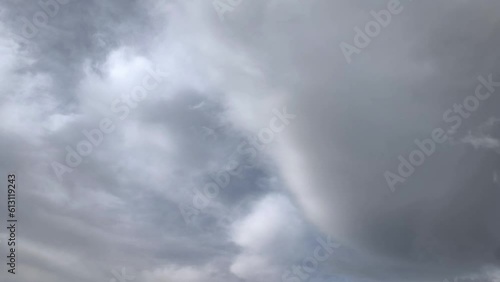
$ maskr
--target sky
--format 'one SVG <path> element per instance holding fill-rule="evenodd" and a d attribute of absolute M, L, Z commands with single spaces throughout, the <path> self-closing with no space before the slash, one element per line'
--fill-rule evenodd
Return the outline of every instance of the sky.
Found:
<path fill-rule="evenodd" d="M 0 194 L 0 252 L 2 259 L 1 281 L 26 282 L 168 282 L 294 282 L 459 281 L 500 282 L 500 88 L 500 2 L 492 0 L 374 0 L 143 0 L 57 0 L 25 1 L 5 0 L 0 5 L 0 174 L 3 182 Z M 15 174 L 15 230 L 9 230 L 8 180 Z"/>

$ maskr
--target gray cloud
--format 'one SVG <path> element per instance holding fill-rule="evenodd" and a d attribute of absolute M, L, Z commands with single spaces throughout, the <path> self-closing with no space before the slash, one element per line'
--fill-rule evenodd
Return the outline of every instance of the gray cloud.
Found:
<path fill-rule="evenodd" d="M 499 155 L 495 152 L 500 89 L 467 118 L 447 142 L 436 147 L 436 151 L 392 194 L 383 173 L 398 168 L 400 155 L 407 157 L 416 147 L 413 140 L 428 138 L 435 128 L 451 129 L 451 123 L 442 118 L 445 112 L 475 92 L 479 75 L 500 81 L 498 62 L 499 4 L 494 1 L 402 1 L 403 10 L 348 64 L 339 44 L 353 41 L 356 27 L 363 27 L 373 18 L 369 11 L 385 9 L 389 1 L 243 1 L 226 13 L 222 22 L 211 1 L 147 1 L 68 1 L 30 38 L 23 38 L 23 17 L 29 20 L 44 8 L 35 2 L 6 0 L 1 6 L 0 120 L 0 172 L 4 175 L 14 172 L 18 180 L 19 256 L 17 274 L 0 273 L 4 281 L 109 281 L 124 268 L 139 281 L 280 281 L 286 270 L 301 263 L 317 248 L 317 237 L 331 236 L 343 245 L 309 277 L 307 281 L 436 281 L 468 276 L 489 281 L 499 280 L 498 175 Z M 86 137 L 81 131 L 97 128 L 101 119 L 110 117 L 117 129 L 59 181 L 51 164 L 56 161 L 64 164 L 68 146 L 74 147 Z M 193 198 L 232 159 L 245 168 L 187 225 L 179 206 L 193 206 Z M 285 108 L 297 117 L 268 146 L 253 157 L 233 154 L 240 144 L 270 124 L 273 109 Z M 110 105 L 139 84 L 150 68 L 169 74 L 141 102 L 129 107 L 130 114 L 122 120 Z M 0 210 L 7 210 L 7 202 L 1 200 Z M 1 242 L 9 235 L 1 230 Z M 7 252 L 4 242 L 0 253 Z"/>

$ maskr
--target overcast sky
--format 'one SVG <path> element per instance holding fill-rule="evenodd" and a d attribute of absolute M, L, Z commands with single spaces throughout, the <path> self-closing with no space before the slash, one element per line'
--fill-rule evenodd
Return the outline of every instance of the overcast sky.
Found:
<path fill-rule="evenodd" d="M 247 282 L 484 281 L 500 281 L 500 1 L 490 0 L 440 0 L 436 1 L 386 0 L 146 0 L 142 1 L 54 0 L 30 1 L 3 0 L 0 5 L 0 174 L 3 181 L 0 197 L 2 226 L 7 226 L 7 174 L 16 174 L 16 275 L 9 273 L 7 264 L 9 229 L 0 228 L 1 280 L 20 282 L 131 282 Z"/>

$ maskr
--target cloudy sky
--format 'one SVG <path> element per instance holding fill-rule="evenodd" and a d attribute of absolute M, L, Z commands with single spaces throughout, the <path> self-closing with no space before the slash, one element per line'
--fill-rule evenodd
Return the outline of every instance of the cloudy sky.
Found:
<path fill-rule="evenodd" d="M 132 282 L 251 282 L 490 281 L 500 281 L 500 50 L 500 1 L 444 0 L 433 1 L 389 0 L 146 0 L 142 1 L 54 0 L 30 1 L 3 0 L 0 5 L 0 174 L 3 181 L 0 198 L 1 281 L 30 282 Z M 9 173 L 16 177 L 16 274 L 9 273 L 7 180 Z"/>

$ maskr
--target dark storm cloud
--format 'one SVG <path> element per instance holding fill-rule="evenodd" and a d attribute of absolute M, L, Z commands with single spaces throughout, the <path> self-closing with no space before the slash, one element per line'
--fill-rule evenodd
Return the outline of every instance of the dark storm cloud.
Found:
<path fill-rule="evenodd" d="M 304 44 L 287 45 L 293 58 L 299 60 L 307 55 L 308 63 L 296 64 L 303 86 L 298 97 L 291 99 L 295 104 L 294 110 L 303 116 L 294 127 L 293 142 L 286 154 L 300 155 L 296 168 L 290 169 L 286 163 L 289 156 L 282 156 L 285 177 L 296 179 L 290 175 L 298 171 L 309 185 L 303 186 L 290 180 L 290 185 L 312 220 L 324 230 L 336 235 L 350 244 L 380 257 L 368 263 L 360 263 L 351 271 L 385 279 L 437 279 L 469 271 L 478 271 L 485 265 L 498 263 L 493 254 L 499 245 L 499 229 L 493 216 L 498 212 L 496 200 L 499 196 L 491 177 L 492 172 L 498 165 L 498 157 L 465 150 L 462 145 L 449 143 L 440 146 L 437 153 L 428 159 L 394 194 L 390 194 L 382 172 L 397 169 L 399 154 L 407 157 L 414 147 L 413 140 L 427 138 L 435 127 L 448 128 L 442 117 L 445 110 L 474 92 L 478 75 L 493 75 L 495 81 L 500 81 L 500 70 L 497 66 L 498 16 L 489 9 L 498 5 L 493 2 L 463 2 L 442 1 L 406 3 L 403 11 L 349 66 L 337 46 L 344 40 L 352 40 L 354 26 L 362 26 L 369 21 L 369 10 L 383 9 L 372 4 L 364 9 L 366 17 L 354 24 L 352 19 L 333 18 L 330 30 L 316 26 L 317 33 Z M 497 92 L 466 121 L 457 134 L 458 138 L 495 114 L 500 102 Z M 309 42 L 329 42 L 307 54 Z M 293 37 L 304 37 L 312 34 L 300 32 Z M 316 21 L 322 16 L 318 10 Z"/>

